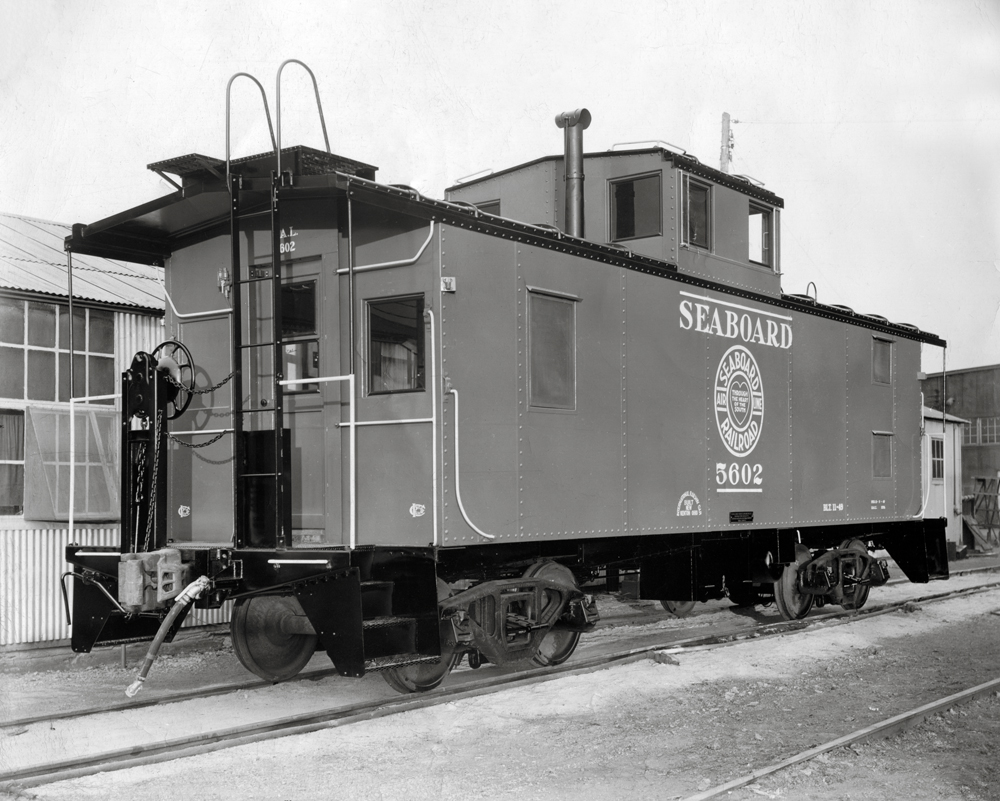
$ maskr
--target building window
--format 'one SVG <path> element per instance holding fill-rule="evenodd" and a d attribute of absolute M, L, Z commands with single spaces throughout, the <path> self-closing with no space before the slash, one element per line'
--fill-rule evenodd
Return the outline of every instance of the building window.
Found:
<path fill-rule="evenodd" d="M 944 441 L 943 437 L 932 437 L 930 441 L 931 443 L 931 478 L 935 480 L 943 480 L 944 476 Z"/>
<path fill-rule="evenodd" d="M 611 208 L 611 240 L 615 241 L 660 235 L 662 231 L 662 224 L 660 174 L 656 174 L 613 181 L 610 184 Z"/>
<path fill-rule="evenodd" d="M 891 341 L 873 337 L 872 342 L 872 382 L 878 384 L 891 384 L 891 361 L 892 343 Z"/>
<path fill-rule="evenodd" d="M 751 203 L 749 208 L 748 227 L 748 239 L 749 245 L 748 258 L 751 262 L 766 266 L 771 266 L 772 213 L 770 209 Z"/>
<path fill-rule="evenodd" d="M 528 295 L 529 405 L 538 408 L 576 410 L 576 308 L 577 298 L 529 290 Z"/>
<path fill-rule="evenodd" d="M 975 445 L 978 444 L 978 433 L 976 424 L 976 422 L 962 423 L 963 446 Z"/>
<path fill-rule="evenodd" d="M 73 469 L 73 498 L 74 518 L 78 520 L 116 520 L 120 517 L 118 461 L 119 457 L 120 419 L 118 413 L 110 409 L 77 407 L 75 411 L 74 438 L 70 439 L 70 414 L 68 409 L 28 408 L 24 433 L 25 475 L 23 515 L 28 520 L 65 521 L 69 519 L 71 464 Z M 69 451 L 71 441 L 75 442 L 74 452 Z"/>
<path fill-rule="evenodd" d="M 17 410 L 0 409 L 0 515 L 19 515 L 23 513 L 24 493 L 24 412 Z"/>
<path fill-rule="evenodd" d="M 500 200 L 492 200 L 474 204 L 480 211 L 493 215 L 500 216 L 501 210 L 501 205 Z"/>
<path fill-rule="evenodd" d="M 69 316 L 68 307 L 47 303 L 0 297 L 0 398 L 28 401 L 69 401 Z M 73 392 L 74 397 L 109 395 L 114 392 L 114 316 L 112 312 L 78 307 L 73 309 L 73 321 L 75 386 Z M 111 405 L 112 399 L 100 401 Z"/>
<path fill-rule="evenodd" d="M 979 437 L 978 444 L 984 445 L 993 444 L 1000 444 L 1000 418 L 996 417 L 978 418 L 979 430 Z"/>
<path fill-rule="evenodd" d="M 316 307 L 317 281 L 311 280 L 283 284 L 281 290 L 282 352 L 282 368 L 285 381 L 319 377 L 319 349 Z M 284 392 L 318 392 L 319 384 L 291 385 Z"/>
<path fill-rule="evenodd" d="M 872 441 L 872 474 L 874 478 L 892 478 L 892 434 L 885 432 L 873 432 Z"/>
<path fill-rule="evenodd" d="M 711 246 L 711 187 L 684 174 L 682 184 L 682 240 L 683 244 L 710 250 Z"/>
<path fill-rule="evenodd" d="M 424 299 L 420 296 L 374 301 L 368 302 L 369 358 L 369 394 L 379 394 L 422 391 L 425 385 L 424 368 Z"/>

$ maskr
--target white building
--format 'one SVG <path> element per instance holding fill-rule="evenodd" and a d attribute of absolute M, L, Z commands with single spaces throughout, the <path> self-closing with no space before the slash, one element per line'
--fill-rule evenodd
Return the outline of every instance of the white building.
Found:
<path fill-rule="evenodd" d="M 946 536 L 949 543 L 949 556 L 954 558 L 954 549 L 961 550 L 963 545 L 962 500 L 962 447 L 963 427 L 968 421 L 949 414 L 945 416 L 937 410 L 924 406 L 923 467 L 924 518 L 946 517 L 948 521 Z"/>

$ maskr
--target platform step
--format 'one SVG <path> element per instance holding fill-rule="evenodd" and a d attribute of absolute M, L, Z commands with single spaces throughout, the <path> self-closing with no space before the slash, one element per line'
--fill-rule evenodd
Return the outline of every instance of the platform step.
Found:
<path fill-rule="evenodd" d="M 394 583 L 390 581 L 361 581 L 361 590 L 362 610 L 364 619 L 372 619 L 392 615 L 392 599 Z"/>
<path fill-rule="evenodd" d="M 363 620 L 363 628 L 366 630 L 407 626 L 411 626 L 416 623 L 416 619 L 412 617 L 388 615 L 385 615 Z"/>
<path fill-rule="evenodd" d="M 375 658 L 366 660 L 365 665 L 366 672 L 375 672 L 387 669 L 419 664 L 432 664 L 440 662 L 440 656 L 433 656 L 414 654 L 397 654 L 393 655 Z"/>

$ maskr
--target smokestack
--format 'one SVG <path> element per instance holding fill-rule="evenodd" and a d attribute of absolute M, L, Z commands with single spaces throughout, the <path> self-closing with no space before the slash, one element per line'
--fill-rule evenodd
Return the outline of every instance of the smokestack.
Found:
<path fill-rule="evenodd" d="M 568 112 L 564 112 L 556 116 L 555 121 L 557 126 L 564 129 L 565 214 L 564 230 L 566 234 L 582 238 L 584 234 L 584 183 L 582 131 L 591 124 L 591 114 L 587 109 L 583 108 Z"/>

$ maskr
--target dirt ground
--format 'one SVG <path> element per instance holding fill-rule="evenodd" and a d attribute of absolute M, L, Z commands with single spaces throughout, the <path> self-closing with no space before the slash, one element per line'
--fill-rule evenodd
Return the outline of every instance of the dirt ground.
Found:
<path fill-rule="evenodd" d="M 684 798 L 920 705 L 1000 676 L 1000 590 L 940 604 L 911 604 L 906 611 L 791 636 L 749 640 L 733 647 L 677 654 L 324 731 L 232 748 L 192 758 L 14 791 L 11 796 L 32 799 L 134 799 L 165 801 L 195 794 L 199 799 L 442 799 L 603 799 L 611 797 Z M 1000 697 L 992 696 L 931 719 L 900 736 L 834 751 L 723 796 L 738 801 L 770 797 L 808 801 L 918 799 L 983 801 L 1000 798 L 1000 769 L 993 751 L 1000 728 Z M 169 726 L 169 707 L 160 707 L 148 725 Z"/>

